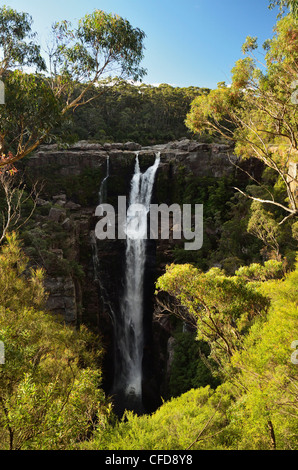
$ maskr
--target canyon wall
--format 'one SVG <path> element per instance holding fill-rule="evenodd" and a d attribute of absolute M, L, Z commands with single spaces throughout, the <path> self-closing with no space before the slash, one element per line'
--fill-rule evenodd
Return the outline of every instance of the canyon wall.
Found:
<path fill-rule="evenodd" d="M 38 201 L 42 214 L 37 216 L 37 225 L 41 226 L 50 222 L 59 226 L 67 239 L 68 249 L 66 255 L 54 236 L 51 251 L 58 260 L 66 256 L 68 260 L 75 261 L 84 266 L 85 275 L 90 279 L 94 276 L 92 262 L 92 246 L 90 234 L 94 229 L 96 221 L 95 209 L 99 202 L 98 197 L 100 184 L 106 173 L 107 157 L 110 157 L 110 175 L 107 183 L 108 195 L 108 202 L 116 207 L 119 195 L 128 196 L 130 180 L 134 170 L 136 152 L 138 152 L 142 171 L 153 163 L 156 152 L 160 152 L 160 162 L 154 192 L 154 203 L 176 203 L 177 181 L 181 172 L 194 178 L 208 176 L 216 178 L 237 173 L 237 168 L 232 164 L 238 162 L 231 147 L 218 144 L 204 144 L 184 139 L 180 141 L 145 148 L 134 142 L 101 144 L 80 142 L 63 150 L 56 145 L 43 146 L 25 162 L 26 178 L 33 181 L 37 180 L 43 183 L 43 189 Z M 79 288 L 77 283 L 69 276 L 64 282 L 61 277 L 48 276 L 46 283 L 50 295 L 48 303 L 49 309 L 63 314 L 67 322 L 75 323 L 82 320 L 95 324 L 98 324 L 98 304 L 93 308 L 90 298 L 89 287 L 85 284 Z M 117 279 L 121 271 L 118 254 L 123 253 L 124 245 L 123 240 L 107 240 L 96 243 L 101 265 L 105 273 L 104 282 L 111 298 L 118 297 L 119 281 L 113 281 L 113 270 Z M 166 259 L 157 266 L 158 273 L 162 272 L 167 258 L 171 262 L 171 250 L 174 243 L 170 240 L 158 240 L 154 245 L 152 257 L 159 256 Z M 84 296 L 89 300 L 86 306 Z M 102 280 L 95 279 L 95 284 Z"/>
<path fill-rule="evenodd" d="M 137 151 L 142 172 L 153 164 L 156 153 L 160 151 L 160 163 L 156 177 L 152 202 L 160 204 L 180 203 L 181 192 L 186 190 L 179 183 L 182 174 L 185 181 L 198 183 L 202 177 L 244 179 L 248 176 L 238 169 L 239 165 L 248 170 L 259 168 L 249 162 L 243 163 L 236 158 L 231 147 L 220 144 L 205 144 L 183 139 L 179 141 L 145 148 L 135 142 L 106 144 L 80 142 L 62 150 L 56 145 L 43 146 L 25 162 L 25 172 L 28 182 L 37 180 L 43 183 L 43 188 L 38 200 L 38 209 L 34 219 L 34 226 L 29 235 L 35 239 L 42 237 L 46 246 L 46 253 L 42 252 L 46 270 L 45 285 L 48 292 L 47 309 L 62 316 L 65 322 L 76 326 L 82 323 L 87 324 L 101 335 L 106 351 L 104 378 L 104 385 L 107 390 L 111 387 L 113 359 L 112 313 L 118 310 L 123 287 L 125 240 L 97 240 L 93 234 L 98 219 L 94 214 L 99 201 L 99 191 L 100 185 L 107 172 L 107 157 L 109 157 L 109 177 L 107 181 L 107 202 L 117 207 L 118 196 L 128 196 Z M 171 322 L 154 314 L 154 283 L 158 276 L 164 272 L 165 265 L 174 261 L 174 250 L 178 240 L 154 240 L 148 241 L 145 277 L 145 298 L 144 315 L 145 335 L 144 366 L 146 381 L 144 397 L 148 410 L 156 408 L 161 393 L 163 378 L 167 375 L 170 364 L 172 338 L 171 333 Z M 30 256 L 30 239 L 27 247 Z"/>

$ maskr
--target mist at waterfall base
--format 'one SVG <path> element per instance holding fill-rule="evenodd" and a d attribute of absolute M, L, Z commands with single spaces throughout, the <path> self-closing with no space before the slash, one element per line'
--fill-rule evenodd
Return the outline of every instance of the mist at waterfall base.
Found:
<path fill-rule="evenodd" d="M 119 304 L 119 312 L 110 311 L 113 328 L 114 360 L 113 368 L 114 372 L 113 383 L 110 393 L 114 399 L 116 413 L 122 415 L 125 409 L 132 410 L 139 415 L 145 412 L 143 404 L 143 364 L 144 342 L 144 282 L 146 274 L 147 240 L 145 235 L 147 228 L 147 217 L 149 213 L 156 172 L 160 162 L 160 156 L 158 152 L 154 163 L 143 174 L 140 169 L 138 154 L 136 154 L 134 172 L 130 184 L 129 203 L 126 218 L 126 232 L 125 265 L 123 279 L 123 291 Z M 108 158 L 107 163 L 107 173 L 100 186 L 99 196 L 100 204 L 107 198 L 106 185 L 110 170 Z M 142 211 L 129 210 L 139 205 L 143 207 Z"/>

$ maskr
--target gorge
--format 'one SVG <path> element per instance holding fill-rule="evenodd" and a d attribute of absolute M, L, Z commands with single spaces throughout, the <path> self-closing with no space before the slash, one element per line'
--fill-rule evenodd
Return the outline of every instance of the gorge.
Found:
<path fill-rule="evenodd" d="M 164 271 L 165 265 L 175 260 L 175 251 L 180 243 L 176 240 L 141 240 L 127 237 L 127 240 L 98 240 L 95 236 L 96 217 L 95 210 L 98 202 L 107 202 L 115 206 L 119 195 L 125 195 L 130 203 L 140 203 L 148 207 L 151 201 L 158 203 L 180 203 L 191 187 L 207 178 L 209 182 L 232 178 L 241 183 L 246 182 L 246 176 L 233 163 L 241 164 L 233 154 L 233 149 L 224 144 L 206 144 L 184 139 L 178 141 L 146 148 L 132 142 L 124 144 L 103 144 L 80 142 L 66 149 L 60 149 L 56 146 L 43 146 L 26 163 L 27 180 L 43 180 L 44 187 L 39 199 L 31 237 L 37 229 L 41 239 L 47 240 L 48 245 L 45 286 L 49 294 L 47 306 L 51 312 L 62 315 L 66 322 L 75 326 L 83 323 L 95 330 L 103 339 L 105 354 L 103 369 L 103 388 L 115 398 L 116 408 L 120 416 L 126 407 L 140 413 L 155 410 L 161 403 L 161 397 L 166 396 L 170 369 L 173 325 L 165 316 L 161 320 L 156 313 L 154 290 L 157 277 Z M 45 232 L 50 229 L 55 234 L 49 241 Z M 134 227 L 135 219 L 128 221 L 130 229 Z"/>

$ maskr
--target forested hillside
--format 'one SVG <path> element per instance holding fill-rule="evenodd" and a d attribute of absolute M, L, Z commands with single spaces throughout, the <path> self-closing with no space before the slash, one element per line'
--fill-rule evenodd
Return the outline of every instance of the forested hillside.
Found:
<path fill-rule="evenodd" d="M 196 96 L 209 93 L 209 89 L 194 87 L 182 88 L 164 84 L 157 86 L 142 84 L 138 85 L 123 81 L 113 84 L 113 80 L 107 80 L 98 84 L 100 85 L 88 92 L 87 99 L 92 99 L 98 93 L 98 89 L 102 89 L 100 96 L 82 108 L 68 114 L 66 121 L 59 133 L 64 130 L 66 135 L 62 136 L 70 141 L 81 140 L 87 140 L 103 142 L 120 142 L 133 141 L 145 145 L 149 145 L 171 141 L 191 134 L 185 124 L 185 116 L 189 112 L 191 103 Z M 207 135 L 200 140 L 206 141 Z"/>

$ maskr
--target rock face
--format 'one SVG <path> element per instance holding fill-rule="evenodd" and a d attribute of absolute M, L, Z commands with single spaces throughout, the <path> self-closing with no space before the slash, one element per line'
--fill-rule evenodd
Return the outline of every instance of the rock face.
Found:
<path fill-rule="evenodd" d="M 46 291 L 50 293 L 46 304 L 46 308 L 53 313 L 62 314 L 66 323 L 71 324 L 75 323 L 77 319 L 77 306 L 76 291 L 74 283 L 71 277 L 66 278 L 62 277 L 46 277 L 45 282 L 45 287 Z"/>
<path fill-rule="evenodd" d="M 160 152 L 160 165 L 157 173 L 153 201 L 159 204 L 164 202 L 169 204 L 175 202 L 175 185 L 182 172 L 192 178 L 210 177 L 217 178 L 236 174 L 237 170 L 233 163 L 239 163 L 230 146 L 217 144 L 206 144 L 184 139 L 179 141 L 150 147 L 143 147 L 133 142 L 100 144 L 85 142 L 80 142 L 66 149 L 60 149 L 55 145 L 43 146 L 26 162 L 26 173 L 30 180 L 38 179 L 46 182 L 38 203 L 43 215 L 39 215 L 37 220 L 41 227 L 48 224 L 54 224 L 50 250 L 52 254 L 60 264 L 67 262 L 82 269 L 84 275 L 78 276 L 77 271 L 72 269 L 64 275 L 51 273 L 46 276 L 45 285 L 49 295 L 47 306 L 50 311 L 61 315 L 68 324 L 76 325 L 82 322 L 88 324 L 103 336 L 106 348 L 106 357 L 104 374 L 104 386 L 108 391 L 111 385 L 113 357 L 112 313 L 118 310 L 123 286 L 125 240 L 96 240 L 94 233 L 96 223 L 95 210 L 99 202 L 99 193 L 100 185 L 107 172 L 107 160 L 109 156 L 109 177 L 107 181 L 107 202 L 116 207 L 118 196 L 128 196 L 137 152 L 139 156 L 141 171 L 153 164 L 157 152 Z M 171 262 L 173 240 L 157 240 L 149 242 L 145 279 L 145 340 L 144 367 L 147 385 L 144 397 L 148 411 L 153 410 L 159 405 L 161 370 L 163 376 L 168 373 L 167 369 L 170 365 L 167 355 L 171 352 L 171 330 L 154 318 L 152 330 L 154 281 L 163 271 L 165 264 Z M 156 351 L 157 344 L 162 344 L 160 351 Z"/>
<path fill-rule="evenodd" d="M 40 170 L 42 174 L 45 169 L 50 167 L 53 173 L 64 177 L 81 175 L 85 169 L 100 169 L 106 160 L 107 156 L 110 156 L 112 164 L 118 167 L 130 166 L 133 162 L 137 151 L 140 157 L 140 161 L 150 161 L 154 156 L 156 152 L 160 152 L 161 156 L 161 169 L 165 165 L 171 164 L 175 171 L 179 166 L 183 165 L 196 176 L 204 175 L 221 176 L 225 174 L 229 174 L 235 170 L 231 164 L 237 160 L 233 153 L 232 147 L 221 144 L 205 144 L 185 139 L 178 141 L 150 147 L 143 147 L 137 143 L 129 142 L 125 144 L 120 143 L 110 144 L 99 144 L 82 141 L 66 149 L 59 149 L 57 145 L 44 145 L 30 158 L 27 164 L 30 172 Z"/>

